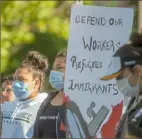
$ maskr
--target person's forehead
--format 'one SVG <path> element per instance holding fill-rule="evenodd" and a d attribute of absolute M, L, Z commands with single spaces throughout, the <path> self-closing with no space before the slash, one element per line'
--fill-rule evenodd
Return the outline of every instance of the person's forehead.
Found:
<path fill-rule="evenodd" d="M 55 63 L 65 62 L 66 58 L 67 57 L 58 57 L 55 59 Z"/>
<path fill-rule="evenodd" d="M 54 62 L 53 65 L 53 67 L 59 64 L 64 63 L 66 62 L 66 58 L 64 57 L 57 57 Z"/>
<path fill-rule="evenodd" d="M 16 70 L 14 76 L 14 77 L 18 76 L 25 77 L 32 77 L 32 73 L 26 68 L 20 68 Z"/>

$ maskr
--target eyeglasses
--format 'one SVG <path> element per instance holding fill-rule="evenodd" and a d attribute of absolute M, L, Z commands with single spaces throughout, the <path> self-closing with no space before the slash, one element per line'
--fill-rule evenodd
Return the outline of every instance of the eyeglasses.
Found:
<path fill-rule="evenodd" d="M 9 93 L 13 90 L 10 88 L 2 88 L 2 92 L 6 92 Z"/>

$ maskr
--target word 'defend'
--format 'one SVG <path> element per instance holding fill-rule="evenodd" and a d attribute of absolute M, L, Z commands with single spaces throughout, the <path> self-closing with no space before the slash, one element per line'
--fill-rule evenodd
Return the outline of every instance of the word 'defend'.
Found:
<path fill-rule="evenodd" d="M 105 26 L 105 25 L 112 26 L 123 26 L 123 23 L 121 18 L 115 19 L 116 18 L 111 18 L 107 19 L 104 17 L 99 17 L 85 16 L 76 15 L 75 19 L 75 23 L 87 24 L 90 25 Z"/>

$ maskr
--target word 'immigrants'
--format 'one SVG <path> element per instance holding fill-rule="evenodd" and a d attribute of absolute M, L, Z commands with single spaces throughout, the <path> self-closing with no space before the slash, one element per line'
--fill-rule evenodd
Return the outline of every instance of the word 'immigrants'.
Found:
<path fill-rule="evenodd" d="M 118 94 L 117 85 L 115 84 L 110 83 L 106 84 L 103 85 L 103 84 L 92 83 L 88 82 L 78 82 L 72 79 L 73 80 L 69 80 L 69 85 L 68 89 L 72 90 L 72 91 L 76 90 L 77 91 L 90 92 L 92 95 L 92 93 L 96 93 L 96 95 L 99 95 L 108 94 L 112 92 L 113 94 L 111 95 L 116 95 Z"/>

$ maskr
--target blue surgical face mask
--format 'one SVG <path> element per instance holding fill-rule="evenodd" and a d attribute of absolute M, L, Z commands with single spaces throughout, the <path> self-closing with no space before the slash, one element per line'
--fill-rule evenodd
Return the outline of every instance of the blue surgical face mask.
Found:
<path fill-rule="evenodd" d="M 64 73 L 62 72 L 52 70 L 50 73 L 49 79 L 49 83 L 50 83 L 52 87 L 59 91 L 60 90 L 64 88 Z"/>
<path fill-rule="evenodd" d="M 13 81 L 12 88 L 13 92 L 15 96 L 18 100 L 23 100 L 28 98 L 31 94 L 32 90 L 27 89 L 29 88 L 29 84 L 27 83 L 26 83 L 19 81 L 15 81 L 14 83 Z"/>
<path fill-rule="evenodd" d="M 120 80 L 117 80 L 118 88 L 123 94 L 124 96 L 133 97 L 137 97 L 139 93 L 139 79 L 141 78 L 138 78 L 137 85 L 136 86 L 132 86 L 129 82 L 129 77 L 130 79 L 131 74 L 129 74 L 128 78 L 124 78 Z"/>

